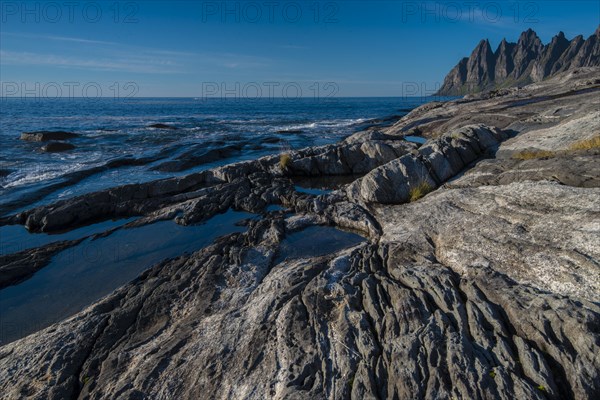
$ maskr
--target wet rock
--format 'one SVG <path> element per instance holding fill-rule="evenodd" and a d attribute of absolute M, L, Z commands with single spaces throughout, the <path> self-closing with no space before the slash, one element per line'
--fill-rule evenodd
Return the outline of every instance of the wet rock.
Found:
<path fill-rule="evenodd" d="M 152 168 L 152 170 L 167 172 L 175 172 L 184 171 L 199 165 L 210 163 L 232 157 L 240 153 L 242 149 L 241 145 L 235 144 L 231 145 L 209 150 L 199 154 L 197 149 L 185 152 L 174 160 L 162 163 Z"/>
<path fill-rule="evenodd" d="M 57 152 L 62 152 L 72 150 L 76 148 L 73 144 L 68 143 L 64 142 L 50 142 L 43 146 L 42 146 L 40 150 L 44 152 L 50 152 L 48 153 Z"/>
<path fill-rule="evenodd" d="M 79 137 L 80 135 L 75 133 L 62 131 L 36 131 L 34 132 L 25 132 L 21 134 L 20 138 L 21 140 L 30 141 L 41 142 L 58 140 L 59 141 L 63 140 L 67 140 Z"/>
<path fill-rule="evenodd" d="M 182 196 L 211 184 L 211 177 L 206 173 L 199 173 L 182 177 L 166 179 L 142 184 L 127 185 L 68 199 L 46 206 L 36 208 L 20 213 L 13 218 L 13 222 L 25 225 L 31 232 L 47 232 L 68 229 L 107 219 L 126 216 L 135 216 L 145 212 L 153 211 L 168 203 L 168 198 L 175 195 Z"/>

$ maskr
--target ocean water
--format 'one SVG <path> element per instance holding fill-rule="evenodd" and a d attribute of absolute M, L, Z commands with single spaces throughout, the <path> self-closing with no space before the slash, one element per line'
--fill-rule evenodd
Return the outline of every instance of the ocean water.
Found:
<path fill-rule="evenodd" d="M 415 107 L 429 101 L 429 98 L 341 98 L 319 99 L 209 99 L 177 98 L 87 99 L 19 99 L 1 98 L 0 103 L 0 215 L 5 215 L 58 200 L 114 186 L 182 175 L 233 162 L 305 147 L 335 142 L 370 125 L 387 123 L 371 120 L 404 115 Z M 20 133 L 40 130 L 64 130 L 82 135 L 70 141 L 77 149 L 60 153 L 44 153 L 39 150 L 42 144 L 19 140 Z M 148 126 L 157 123 L 170 125 L 178 129 L 155 129 Z"/>

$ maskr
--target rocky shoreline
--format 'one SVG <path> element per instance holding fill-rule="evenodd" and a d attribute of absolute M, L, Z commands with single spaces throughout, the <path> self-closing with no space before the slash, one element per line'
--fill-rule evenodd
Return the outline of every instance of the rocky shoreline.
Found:
<path fill-rule="evenodd" d="M 533 85 L 422 106 L 390 126 L 369 128 L 333 145 L 315 147 L 226 166 L 182 177 L 109 189 L 25 211 L 3 222 L 24 225 L 32 232 L 53 232 L 114 218 L 139 217 L 126 226 L 132 228 L 170 219 L 183 226 L 200 223 L 230 209 L 261 215 L 246 222 L 246 231 L 221 237 L 210 246 L 155 265 L 133 281 L 69 319 L 0 348 L 0 389 L 3 398 L 199 398 L 380 398 L 593 398 L 600 395 L 600 257 L 599 234 L 600 156 L 599 68 L 580 68 Z M 284 257 L 281 242 L 308 228 L 327 225 L 361 234 L 365 241 L 318 257 Z M 295 190 L 295 178 L 329 180 L 337 188 L 315 196 Z M 51 249 L 47 246 L 11 256 L 12 273 L 31 264 L 31 256 L 41 260 Z M 424 146 L 404 139 L 409 134 L 428 139 Z M 24 280 L 33 271 L 25 269 L 12 283 Z M 351 183 L 335 184 L 350 176 Z"/>

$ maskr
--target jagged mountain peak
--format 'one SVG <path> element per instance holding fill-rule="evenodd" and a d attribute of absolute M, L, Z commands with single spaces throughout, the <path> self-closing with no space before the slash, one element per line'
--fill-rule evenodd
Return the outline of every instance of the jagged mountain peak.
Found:
<path fill-rule="evenodd" d="M 574 67 L 600 66 L 600 25 L 592 36 L 585 40 L 581 34 L 570 40 L 566 39 L 565 32 L 561 31 L 549 41 L 545 46 L 534 30 L 530 28 L 522 32 L 516 42 L 510 42 L 503 38 L 495 52 L 492 52 L 489 40 L 481 39 L 469 57 L 460 61 L 446 77 L 438 95 L 462 95 L 468 93 L 509 86 L 522 85 L 545 79 L 552 75 Z"/>
<path fill-rule="evenodd" d="M 480 41 L 473 51 L 472 54 L 480 54 L 483 52 L 491 52 L 491 44 L 490 46 L 489 40 L 485 39 Z"/>
<path fill-rule="evenodd" d="M 526 31 L 522 32 L 518 40 L 518 43 L 528 43 L 535 40 L 539 40 L 537 33 L 530 28 Z"/>
<path fill-rule="evenodd" d="M 550 43 L 548 44 L 551 45 L 555 43 L 564 42 L 568 43 L 570 42 L 565 36 L 564 32 L 560 31 L 559 33 L 552 38 Z"/>

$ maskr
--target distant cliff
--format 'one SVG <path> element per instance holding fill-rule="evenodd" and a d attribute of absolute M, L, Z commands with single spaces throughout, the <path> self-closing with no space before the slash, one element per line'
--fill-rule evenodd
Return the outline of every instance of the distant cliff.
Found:
<path fill-rule="evenodd" d="M 571 40 L 566 39 L 563 32 L 559 32 L 547 45 L 543 44 L 535 32 L 530 29 L 520 35 L 517 43 L 509 43 L 504 38 L 494 53 L 488 40 L 482 40 L 473 51 L 471 55 L 462 59 L 450 72 L 446 77 L 438 95 L 461 95 L 491 89 L 522 85 L 540 81 L 557 73 L 573 68 L 579 67 L 600 66 L 600 26 L 594 34 L 586 40 L 580 35 Z"/>

